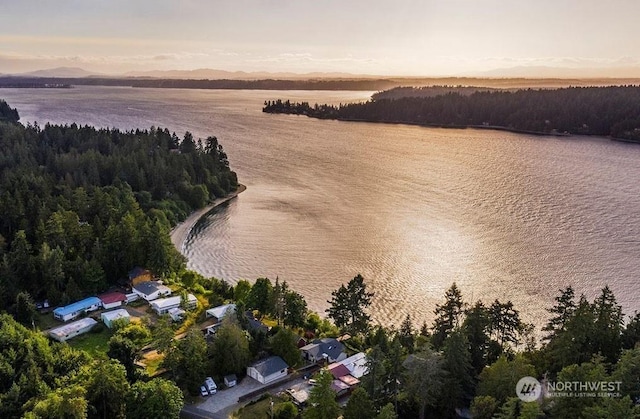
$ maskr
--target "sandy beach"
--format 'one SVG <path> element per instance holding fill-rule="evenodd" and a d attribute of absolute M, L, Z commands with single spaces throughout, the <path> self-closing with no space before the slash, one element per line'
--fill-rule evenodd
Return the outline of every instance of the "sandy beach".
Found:
<path fill-rule="evenodd" d="M 207 206 L 190 214 L 190 216 L 181 223 L 177 225 L 171 230 L 170 235 L 172 243 L 180 253 L 183 253 L 183 249 L 184 243 L 189 235 L 190 232 L 199 219 L 214 208 L 234 198 L 241 193 L 246 190 L 246 186 L 241 184 L 240 183 L 237 190 L 222 198 L 218 198 L 213 201 Z"/>

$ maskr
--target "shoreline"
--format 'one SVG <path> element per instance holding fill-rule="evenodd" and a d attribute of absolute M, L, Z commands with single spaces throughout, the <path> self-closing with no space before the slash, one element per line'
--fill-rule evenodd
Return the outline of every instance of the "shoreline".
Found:
<path fill-rule="evenodd" d="M 183 221 L 175 226 L 170 232 L 170 238 L 173 245 L 180 253 L 184 255 L 183 248 L 185 242 L 196 223 L 204 216 L 213 209 L 220 205 L 225 203 L 236 197 L 247 189 L 246 185 L 239 184 L 237 189 L 233 192 L 226 196 L 221 198 L 217 198 L 208 205 L 192 213 Z"/>

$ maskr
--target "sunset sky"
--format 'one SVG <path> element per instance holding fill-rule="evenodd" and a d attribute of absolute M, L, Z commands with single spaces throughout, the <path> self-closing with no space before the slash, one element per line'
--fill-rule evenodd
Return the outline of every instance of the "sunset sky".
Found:
<path fill-rule="evenodd" d="M 356 0 L 210 0 L 0 0 L 0 73 L 12 73 L 63 66 L 80 67 L 94 72 L 119 73 L 130 71 L 211 68 L 236 71 L 346 72 L 364 74 L 436 76 L 449 75 L 474 75 L 494 69 L 528 66 L 558 67 L 576 69 L 601 69 L 613 76 L 636 72 L 640 77 L 640 1 L 634 0 Z"/>

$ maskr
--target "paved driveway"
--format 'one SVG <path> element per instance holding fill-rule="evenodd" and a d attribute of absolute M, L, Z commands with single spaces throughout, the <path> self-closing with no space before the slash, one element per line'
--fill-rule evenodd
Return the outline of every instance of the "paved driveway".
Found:
<path fill-rule="evenodd" d="M 238 399 L 242 396 L 268 386 L 262 384 L 250 377 L 246 377 L 234 387 L 218 391 L 216 394 L 209 396 L 201 403 L 197 405 L 198 410 L 213 413 L 212 417 L 228 418 L 232 413 L 248 403 L 248 400 L 242 403 L 238 403 Z M 275 394 L 282 391 L 304 382 L 304 378 L 298 378 L 293 380 L 284 382 L 280 385 L 273 388 L 268 389 L 268 393 Z M 255 399 L 260 398 L 258 394 Z"/>

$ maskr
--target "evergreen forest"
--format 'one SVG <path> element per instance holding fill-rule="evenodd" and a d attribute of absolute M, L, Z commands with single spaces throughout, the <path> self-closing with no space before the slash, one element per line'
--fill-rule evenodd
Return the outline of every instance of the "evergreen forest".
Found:
<path fill-rule="evenodd" d="M 640 86 L 617 86 L 613 87 L 573 87 L 557 89 L 495 90 L 479 90 L 471 93 L 465 88 L 452 88 L 444 94 L 428 95 L 431 90 L 417 89 L 397 89 L 391 94 L 376 94 L 380 98 L 361 103 L 342 104 L 338 106 L 316 104 L 312 106 L 307 102 L 295 103 L 281 99 L 265 102 L 263 112 L 304 115 L 316 118 L 341 120 L 413 124 L 431 126 L 459 128 L 470 127 L 506 129 L 519 132 L 561 135 L 569 134 L 607 136 L 632 141 L 640 141 Z"/>
<path fill-rule="evenodd" d="M 135 266 L 143 266 L 160 275 L 176 272 L 185 262 L 172 245 L 168 234 L 171 228 L 194 210 L 203 207 L 212 199 L 226 195 L 238 187 L 236 175 L 230 170 L 227 156 L 215 136 L 198 141 L 188 132 L 181 138 L 165 129 L 155 128 L 125 132 L 117 129 L 97 129 L 89 126 L 20 124 L 18 112 L 0 100 L 0 307 L 11 309 L 19 292 L 26 291 L 37 301 L 48 299 L 51 305 L 62 305 L 101 291 L 127 277 L 127 273 Z"/>

